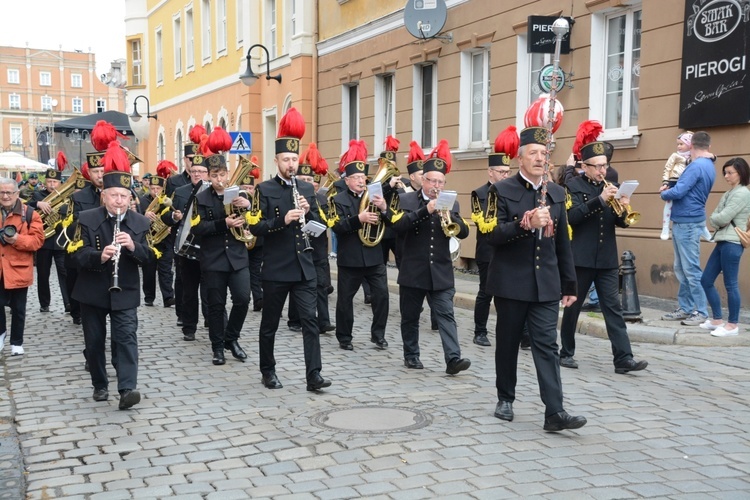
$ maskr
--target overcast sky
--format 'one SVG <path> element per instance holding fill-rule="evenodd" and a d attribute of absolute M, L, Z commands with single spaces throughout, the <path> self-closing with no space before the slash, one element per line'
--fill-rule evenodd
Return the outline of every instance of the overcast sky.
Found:
<path fill-rule="evenodd" d="M 3 2 L 3 27 L 0 31 L 0 45 L 5 46 L 24 47 L 28 46 L 35 49 L 47 49 L 58 50 L 62 44 L 62 50 L 71 51 L 78 50 L 95 53 L 97 68 L 97 76 L 108 71 L 112 60 L 125 57 L 125 0 L 7 0 Z"/>

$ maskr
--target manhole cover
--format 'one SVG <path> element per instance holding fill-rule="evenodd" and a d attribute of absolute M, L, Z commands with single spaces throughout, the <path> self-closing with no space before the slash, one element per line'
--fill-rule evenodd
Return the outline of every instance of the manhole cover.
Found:
<path fill-rule="evenodd" d="M 332 429 L 363 433 L 383 433 L 408 431 L 424 427 L 432 423 L 432 419 L 429 414 L 418 410 L 407 409 L 392 407 L 368 406 L 331 410 L 319 413 L 312 417 L 312 423 L 317 426 Z"/>

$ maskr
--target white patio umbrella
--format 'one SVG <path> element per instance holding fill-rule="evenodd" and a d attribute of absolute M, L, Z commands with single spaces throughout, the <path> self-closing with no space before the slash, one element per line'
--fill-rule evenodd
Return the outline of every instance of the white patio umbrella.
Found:
<path fill-rule="evenodd" d="M 27 158 L 20 154 L 13 152 L 4 152 L 0 154 L 0 172 L 45 172 L 49 166 L 31 159 Z"/>

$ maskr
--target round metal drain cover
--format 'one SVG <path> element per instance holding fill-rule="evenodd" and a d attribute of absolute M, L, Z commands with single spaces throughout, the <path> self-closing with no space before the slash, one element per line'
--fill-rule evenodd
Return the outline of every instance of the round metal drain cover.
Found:
<path fill-rule="evenodd" d="M 431 423 L 432 419 L 427 413 L 417 410 L 393 407 L 373 406 L 365 406 L 342 409 L 334 409 L 319 413 L 312 417 L 312 423 L 320 427 L 331 429 L 362 433 L 383 433 L 408 431 L 424 427 Z"/>

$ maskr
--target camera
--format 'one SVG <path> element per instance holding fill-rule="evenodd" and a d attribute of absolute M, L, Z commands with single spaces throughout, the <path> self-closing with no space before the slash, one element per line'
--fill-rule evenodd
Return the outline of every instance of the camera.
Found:
<path fill-rule="evenodd" d="M 0 244 L 4 245 L 8 244 L 4 237 L 11 238 L 17 234 L 17 230 L 15 226 L 10 225 L 0 228 Z"/>

